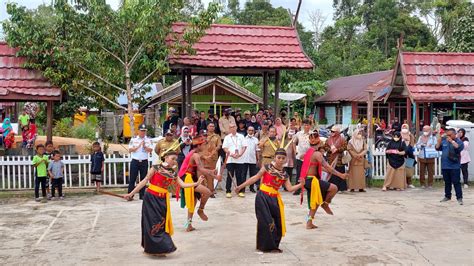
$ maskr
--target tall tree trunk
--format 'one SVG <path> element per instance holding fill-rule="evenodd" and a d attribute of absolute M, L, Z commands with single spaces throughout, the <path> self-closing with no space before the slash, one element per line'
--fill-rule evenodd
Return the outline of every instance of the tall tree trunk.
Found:
<path fill-rule="evenodd" d="M 134 127 L 134 119 L 132 98 L 132 87 L 130 77 L 130 72 L 127 65 L 126 67 L 125 65 L 126 86 L 127 96 L 127 107 L 128 115 L 130 119 L 129 123 L 130 127 L 131 137 L 133 137 L 135 136 Z"/>

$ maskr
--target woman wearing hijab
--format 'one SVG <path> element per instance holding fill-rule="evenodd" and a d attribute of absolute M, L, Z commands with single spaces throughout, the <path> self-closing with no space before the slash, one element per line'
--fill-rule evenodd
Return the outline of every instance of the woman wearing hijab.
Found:
<path fill-rule="evenodd" d="M 428 188 L 432 188 L 433 182 L 434 170 L 435 162 L 435 158 L 430 157 L 428 151 L 435 151 L 435 148 L 437 141 L 436 137 L 432 135 L 431 128 L 429 125 L 423 127 L 423 131 L 417 142 L 416 146 L 419 151 L 418 156 L 419 167 L 420 173 L 420 182 L 421 188 L 426 188 L 425 173 L 428 172 Z"/>
<path fill-rule="evenodd" d="M 464 148 L 461 152 L 461 170 L 463 177 L 464 188 L 467 189 L 468 187 L 468 164 L 471 160 L 469 153 L 469 140 L 466 136 L 465 137 L 466 133 L 465 129 L 462 128 L 458 130 L 458 136 L 460 140 L 464 143 Z"/>
<path fill-rule="evenodd" d="M 363 131 L 356 129 L 353 133 L 352 137 L 348 145 L 348 151 L 351 156 L 351 160 L 349 165 L 349 169 L 348 188 L 352 192 L 357 189 L 361 192 L 365 192 L 366 185 L 365 178 L 365 167 L 364 169 L 365 161 L 365 156 L 367 152 L 367 145 L 363 136 Z"/>
<path fill-rule="evenodd" d="M 276 130 L 276 136 L 278 140 L 281 140 L 286 129 L 285 125 L 282 123 L 282 119 L 279 117 L 275 119 L 275 124 L 274 126 Z"/>
<path fill-rule="evenodd" d="M 327 140 L 325 144 L 324 149 L 327 153 L 328 159 L 329 164 L 333 165 L 332 164 L 334 160 L 337 160 L 335 169 L 341 173 L 345 173 L 345 167 L 342 161 L 343 153 L 347 148 L 347 143 L 343 136 L 341 136 L 340 127 L 334 125 L 331 129 L 331 135 Z M 336 185 L 339 191 L 347 191 L 347 185 L 346 180 L 334 175 L 329 179 L 329 182 Z"/>
<path fill-rule="evenodd" d="M 414 155 L 415 137 L 410 133 L 408 124 L 403 124 L 401 128 L 401 133 L 402 141 L 404 141 L 407 147 L 406 152 L 406 159 L 407 157 L 405 170 L 406 172 L 406 181 L 409 188 L 415 188 L 415 187 L 412 183 L 412 177 L 414 176 L 416 160 Z"/>
<path fill-rule="evenodd" d="M 2 135 L 5 148 L 6 149 L 7 149 L 11 148 L 14 142 L 14 134 L 12 126 L 10 120 L 10 118 L 5 118 L 2 125 Z"/>
<path fill-rule="evenodd" d="M 388 161 L 386 174 L 384 184 L 382 190 L 385 191 L 389 188 L 393 188 L 399 190 L 403 190 L 406 188 L 405 169 L 405 152 L 407 147 L 404 141 L 402 141 L 400 132 L 395 132 L 392 139 L 387 146 L 386 152 L 386 156 Z"/>

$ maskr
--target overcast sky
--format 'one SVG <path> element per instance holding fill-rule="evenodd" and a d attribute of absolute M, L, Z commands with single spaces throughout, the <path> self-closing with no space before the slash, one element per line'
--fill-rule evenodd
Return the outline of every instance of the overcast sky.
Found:
<path fill-rule="evenodd" d="M 308 12 L 312 10 L 319 9 L 323 14 L 327 16 L 326 24 L 332 24 L 332 12 L 333 14 L 332 4 L 333 0 L 303 0 L 303 1 L 298 21 L 299 20 L 308 30 L 310 28 L 310 24 L 308 20 Z M 27 7 L 28 8 L 35 8 L 39 5 L 43 3 L 51 3 L 51 0 L 0 0 L 1 3 L 0 8 L 0 20 L 2 21 L 7 18 L 6 7 L 6 2 L 15 2 Z M 282 7 L 291 9 L 294 14 L 296 11 L 298 0 L 271 0 L 272 5 L 276 7 L 282 6 Z M 117 7 L 120 0 L 105 0 L 113 7 Z M 240 0 L 241 8 L 244 6 L 245 0 Z M 200 0 L 206 4 L 213 0 Z"/>

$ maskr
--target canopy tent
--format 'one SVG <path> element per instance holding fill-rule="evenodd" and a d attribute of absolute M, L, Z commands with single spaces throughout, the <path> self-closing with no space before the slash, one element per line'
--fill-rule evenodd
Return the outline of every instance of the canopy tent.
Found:
<path fill-rule="evenodd" d="M 277 97 L 281 100 L 287 101 L 287 110 L 289 116 L 290 110 L 290 102 L 299 100 L 304 98 L 308 95 L 301 93 L 279 93 L 279 97 Z M 307 105 L 306 98 L 304 102 L 305 104 L 303 116 L 306 116 L 306 103 Z"/>

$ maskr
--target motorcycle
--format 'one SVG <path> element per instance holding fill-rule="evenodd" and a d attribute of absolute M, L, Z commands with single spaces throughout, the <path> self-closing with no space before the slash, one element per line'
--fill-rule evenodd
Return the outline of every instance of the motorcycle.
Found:
<path fill-rule="evenodd" d="M 379 149 L 385 149 L 390 141 L 392 140 L 392 132 L 389 130 L 381 130 L 377 129 L 375 133 L 375 147 Z"/>

